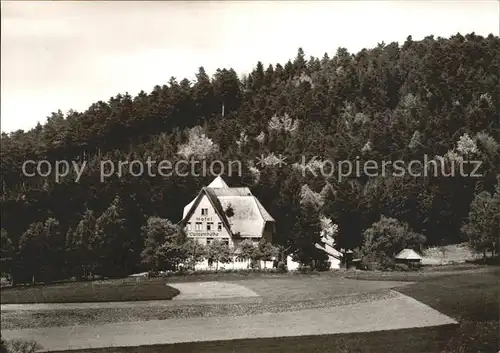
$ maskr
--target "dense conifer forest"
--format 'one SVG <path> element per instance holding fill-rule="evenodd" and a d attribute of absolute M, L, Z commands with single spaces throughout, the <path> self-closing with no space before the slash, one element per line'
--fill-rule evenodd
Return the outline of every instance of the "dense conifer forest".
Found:
<path fill-rule="evenodd" d="M 242 175 L 223 176 L 230 186 L 248 186 L 275 219 L 277 227 L 276 243 L 306 263 L 315 257 L 313 243 L 319 238 L 320 218 L 325 217 L 338 225 L 337 246 L 343 249 L 365 249 L 377 251 L 395 242 L 428 246 L 468 241 L 479 250 L 498 251 L 500 194 L 500 38 L 492 35 L 484 37 L 472 33 L 444 38 L 427 37 L 415 42 L 410 35 L 404 43 L 380 43 L 374 48 L 352 53 L 343 48 L 319 58 L 306 56 L 301 48 L 289 62 L 267 65 L 259 61 L 249 74 L 242 75 L 229 68 L 220 69 L 210 78 L 201 66 L 194 81 L 173 78 L 135 96 L 125 93 L 92 104 L 86 111 L 54 112 L 47 121 L 28 131 L 17 131 L 1 135 L 1 190 L 3 270 L 13 272 L 18 268 L 32 275 L 64 269 L 65 274 L 52 274 L 50 278 L 66 275 L 83 264 L 96 263 L 105 268 L 120 267 L 125 274 L 139 269 L 149 240 L 147 226 L 166 227 L 170 225 L 146 221 L 152 217 L 169 220 L 172 225 L 181 220 L 183 208 L 214 175 L 135 176 L 128 172 L 108 177 L 101 183 L 100 161 L 148 161 L 202 159 L 208 161 L 243 161 Z M 341 178 L 316 172 L 330 161 L 411 161 L 437 160 L 442 167 L 439 173 L 425 176 L 356 174 Z M 77 183 L 74 171 L 57 182 L 52 174 L 45 177 L 23 175 L 22 166 L 26 160 L 70 161 L 86 167 Z M 456 167 L 452 161 L 481 161 L 480 177 L 448 175 Z M 409 236 L 403 239 L 383 239 L 384 230 L 399 227 Z M 276 164 L 279 155 L 286 156 L 286 165 Z M 464 167 L 472 173 L 473 164 Z"/>

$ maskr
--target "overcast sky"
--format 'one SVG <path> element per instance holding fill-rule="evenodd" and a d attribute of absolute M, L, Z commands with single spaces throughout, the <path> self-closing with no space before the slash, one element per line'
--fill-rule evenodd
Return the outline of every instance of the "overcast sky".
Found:
<path fill-rule="evenodd" d="M 133 95 L 143 90 L 149 93 L 156 84 L 164 84 L 171 76 L 192 78 L 200 65 L 211 75 L 217 68 L 232 67 L 239 73 L 248 72 L 260 59 L 266 67 L 269 63 L 284 63 L 295 56 L 298 48 L 302 46 L 307 55 L 321 56 L 326 52 L 332 55 L 340 45 L 352 52 L 376 46 L 378 42 L 404 41 L 409 34 L 415 41 L 431 34 L 447 37 L 458 32 L 465 34 L 473 31 L 485 36 L 491 33 L 499 35 L 499 4 L 498 0 L 444 1 L 348 1 L 315 1 L 181 2 L 99 2 L 87 1 L 75 2 L 49 1 L 45 2 L 1 1 L 1 130 L 8 132 L 19 129 L 31 129 L 39 121 L 43 123 L 51 111 L 84 110 L 92 103 L 127 91 Z"/>

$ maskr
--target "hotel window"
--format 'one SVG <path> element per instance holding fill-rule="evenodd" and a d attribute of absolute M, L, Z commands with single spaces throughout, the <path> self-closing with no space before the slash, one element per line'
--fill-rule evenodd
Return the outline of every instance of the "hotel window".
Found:
<path fill-rule="evenodd" d="M 229 240 L 227 239 L 223 239 L 222 242 L 228 246 L 229 246 Z"/>
<path fill-rule="evenodd" d="M 191 222 L 188 222 L 187 225 L 187 231 L 191 231 Z"/>
<path fill-rule="evenodd" d="M 207 216 L 208 214 L 208 209 L 206 208 L 202 208 L 201 211 L 201 215 L 203 216 Z"/>
<path fill-rule="evenodd" d="M 213 222 L 207 222 L 207 231 L 211 231 L 213 228 Z"/>
<path fill-rule="evenodd" d="M 195 230 L 197 231 L 201 231 L 202 229 L 202 222 L 196 222 L 195 226 Z"/>
<path fill-rule="evenodd" d="M 218 222 L 218 230 L 219 232 L 222 231 L 222 222 Z"/>
<path fill-rule="evenodd" d="M 207 238 L 207 245 L 209 245 L 213 240 L 213 238 Z"/>

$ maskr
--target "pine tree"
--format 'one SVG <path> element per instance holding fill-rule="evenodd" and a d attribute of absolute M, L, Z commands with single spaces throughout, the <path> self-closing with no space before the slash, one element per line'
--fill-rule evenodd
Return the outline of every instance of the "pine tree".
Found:
<path fill-rule="evenodd" d="M 197 80 L 193 88 L 193 98 L 196 108 L 196 115 L 198 119 L 206 119 L 211 117 L 215 113 L 217 108 L 214 101 L 214 88 L 211 81 L 209 77 L 206 73 L 204 68 L 200 67 L 198 72 L 196 75 Z"/>
<path fill-rule="evenodd" d="M 306 63 L 305 54 L 302 48 L 299 48 L 295 59 L 293 63 L 293 68 L 295 76 L 296 75 L 300 75 L 306 67 Z"/>
<path fill-rule="evenodd" d="M 327 260 L 326 254 L 315 247 L 315 244 L 320 242 L 321 225 L 317 208 L 314 204 L 308 203 L 302 205 L 301 210 L 293 228 L 293 245 L 294 251 L 293 260 L 299 262 L 304 265 L 310 266 L 314 268 Z"/>
<path fill-rule="evenodd" d="M 470 245 L 475 249 L 482 252 L 485 258 L 488 250 L 495 254 L 498 250 L 500 235 L 499 231 L 500 227 L 500 181 L 493 195 L 486 190 L 476 195 L 470 206 L 468 221 L 462 228 L 463 233 L 467 236 Z"/>
<path fill-rule="evenodd" d="M 84 213 L 74 232 L 71 235 L 69 246 L 70 246 L 71 262 L 76 271 L 77 278 L 82 278 L 87 279 L 92 270 L 93 265 L 98 261 L 97 252 L 92 249 L 92 243 L 96 236 L 96 219 L 92 210 L 87 209 Z"/>
<path fill-rule="evenodd" d="M 252 90 L 256 92 L 265 85 L 265 76 L 263 63 L 259 61 L 257 64 L 256 68 L 254 70 L 251 75 L 252 81 Z"/>
<path fill-rule="evenodd" d="M 224 105 L 225 116 L 232 113 L 240 107 L 242 99 L 241 87 L 243 85 L 234 69 L 218 69 L 214 76 L 213 84 L 218 106 L 220 108 Z"/>
<path fill-rule="evenodd" d="M 264 84 L 269 87 L 270 85 L 271 87 L 273 80 L 274 82 L 274 69 L 272 64 L 270 64 L 266 70 L 265 72 L 264 79 Z"/>
<path fill-rule="evenodd" d="M 124 214 L 123 205 L 120 198 L 116 197 L 111 204 L 96 221 L 96 230 L 95 235 L 91 241 L 92 250 L 97 256 L 97 263 L 102 274 L 111 276 L 127 274 L 128 270 L 131 265 L 124 261 L 128 252 L 130 251 L 130 239 L 126 236 L 129 232 L 126 228 L 126 221 L 122 214 Z"/>
<path fill-rule="evenodd" d="M 49 217 L 44 224 L 44 235 L 47 242 L 47 246 L 45 254 L 45 263 L 42 265 L 44 274 L 44 282 L 49 283 L 51 282 L 56 275 L 63 278 L 67 277 L 63 264 L 64 264 L 65 246 L 65 236 L 61 228 L 59 221 L 54 218 Z"/>
<path fill-rule="evenodd" d="M 31 277 L 32 283 L 36 283 L 42 273 L 40 265 L 46 263 L 45 255 L 47 254 L 48 244 L 43 223 L 39 222 L 31 223 L 28 228 L 21 237 L 19 243 L 19 255 L 23 266 L 21 270 L 26 277 Z M 23 281 L 28 278 L 22 278 Z"/>
<path fill-rule="evenodd" d="M 7 231 L 1 228 L 0 249 L 0 258 L 1 272 L 2 274 L 11 272 L 11 267 L 15 253 L 14 252 L 14 247 L 12 241 L 9 237 Z"/>

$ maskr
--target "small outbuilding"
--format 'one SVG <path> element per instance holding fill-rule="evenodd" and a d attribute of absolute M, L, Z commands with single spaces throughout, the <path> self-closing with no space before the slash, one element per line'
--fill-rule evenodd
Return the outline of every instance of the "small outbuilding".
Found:
<path fill-rule="evenodd" d="M 410 267 L 417 267 L 421 266 L 422 258 L 418 253 L 411 249 L 404 249 L 396 255 L 395 258 L 396 263 L 402 263 L 407 265 Z"/>

